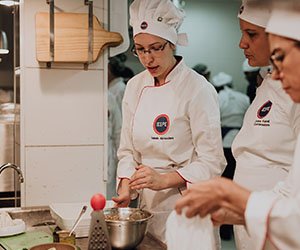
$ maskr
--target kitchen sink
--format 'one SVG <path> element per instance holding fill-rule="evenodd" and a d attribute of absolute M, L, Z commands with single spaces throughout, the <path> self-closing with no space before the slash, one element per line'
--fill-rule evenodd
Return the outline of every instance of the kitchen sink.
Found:
<path fill-rule="evenodd" d="M 56 223 L 55 222 L 51 216 L 49 207 L 45 206 L 46 207 L 36 207 L 18 208 L 10 210 L 8 212 L 12 219 L 22 219 L 25 223 L 27 227 L 27 228 L 41 226 L 53 225 Z"/>

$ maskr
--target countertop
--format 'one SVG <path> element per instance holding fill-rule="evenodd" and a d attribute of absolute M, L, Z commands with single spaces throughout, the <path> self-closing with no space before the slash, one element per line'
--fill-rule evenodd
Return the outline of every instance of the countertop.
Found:
<path fill-rule="evenodd" d="M 18 218 L 23 219 L 27 227 L 27 231 L 42 231 L 51 234 L 54 229 L 57 225 L 47 225 L 47 222 L 52 222 L 54 221 L 50 214 L 49 207 L 32 207 L 28 208 L 7 209 L 10 215 L 14 219 Z M 166 245 L 151 235 L 151 234 L 147 233 L 144 238 L 140 245 L 136 248 L 131 250 L 165 250 L 167 249 Z M 82 249 L 80 250 L 87 250 L 88 246 L 88 238 L 87 237 L 83 238 L 76 238 L 76 245 Z"/>
<path fill-rule="evenodd" d="M 49 207 L 45 207 L 38 207 L 18 208 L 6 209 L 3 211 L 7 211 L 13 219 L 23 219 L 27 227 L 27 231 L 42 231 L 48 234 L 52 234 L 53 230 L 57 226 L 52 224 L 48 224 L 48 222 L 55 222 L 51 216 L 50 212 Z M 141 244 L 133 250 L 163 250 L 167 249 L 166 245 L 151 235 L 151 234 L 147 233 Z M 86 237 L 84 238 L 76 238 L 76 245 L 82 250 L 87 250 L 88 246 L 88 238 Z"/>

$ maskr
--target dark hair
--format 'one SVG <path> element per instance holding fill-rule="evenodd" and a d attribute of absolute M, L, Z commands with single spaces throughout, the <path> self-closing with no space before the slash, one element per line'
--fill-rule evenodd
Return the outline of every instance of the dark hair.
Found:
<path fill-rule="evenodd" d="M 122 77 L 123 73 L 124 69 L 125 71 L 125 66 L 124 62 L 126 61 L 126 55 L 122 55 L 122 54 L 114 57 L 110 57 L 109 60 L 109 69 L 114 76 L 118 77 Z"/>

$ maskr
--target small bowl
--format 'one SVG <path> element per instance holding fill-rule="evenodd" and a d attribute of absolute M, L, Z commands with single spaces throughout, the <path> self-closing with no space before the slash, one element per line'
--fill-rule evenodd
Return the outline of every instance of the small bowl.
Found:
<path fill-rule="evenodd" d="M 35 246 L 30 248 L 29 250 L 49 250 L 51 248 L 55 248 L 57 250 L 77 250 L 76 246 L 70 244 L 64 243 L 47 243 L 45 244 L 37 245 Z"/>
<path fill-rule="evenodd" d="M 147 224 L 149 220 L 153 217 L 153 214 L 145 210 L 137 208 L 130 208 L 110 208 L 104 210 L 105 219 L 109 234 L 111 246 L 117 249 L 129 249 L 134 248 L 139 245 L 142 241 L 147 231 Z"/>

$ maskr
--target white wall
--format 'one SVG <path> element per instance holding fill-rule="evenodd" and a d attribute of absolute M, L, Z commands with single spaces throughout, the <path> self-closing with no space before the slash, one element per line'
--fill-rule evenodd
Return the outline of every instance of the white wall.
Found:
<path fill-rule="evenodd" d="M 246 82 L 242 70 L 242 63 L 244 59 L 242 51 L 238 47 L 240 36 L 240 30 L 237 15 L 241 1 L 233 0 L 221 0 L 217 1 L 207 0 L 187 0 L 185 6 L 186 18 L 180 30 L 187 33 L 189 38 L 189 47 L 182 47 L 178 46 L 178 54 L 184 55 L 185 60 L 188 65 L 192 67 L 199 62 L 206 64 L 211 71 L 211 77 L 221 71 L 231 74 L 233 76 L 235 88 L 241 91 L 245 91 L 246 87 Z"/>

